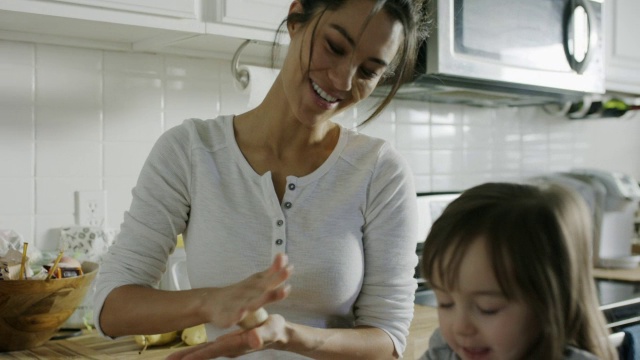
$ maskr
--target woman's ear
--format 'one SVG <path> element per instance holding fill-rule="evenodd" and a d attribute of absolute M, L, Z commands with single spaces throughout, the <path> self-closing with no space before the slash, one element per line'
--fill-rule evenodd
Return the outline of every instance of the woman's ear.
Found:
<path fill-rule="evenodd" d="M 296 13 L 302 13 L 304 12 L 303 7 L 299 0 L 294 0 L 290 5 L 289 10 L 289 14 Z M 295 30 L 297 29 L 298 25 L 297 23 L 288 21 L 287 24 L 287 28 L 290 35 L 292 35 Z"/>

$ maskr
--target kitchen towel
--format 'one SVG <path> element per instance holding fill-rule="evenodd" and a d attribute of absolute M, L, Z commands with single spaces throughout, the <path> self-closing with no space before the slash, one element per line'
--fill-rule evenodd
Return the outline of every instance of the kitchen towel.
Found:
<path fill-rule="evenodd" d="M 102 256 L 113 242 L 117 232 L 116 229 L 110 229 L 101 227 L 89 226 L 72 226 L 60 228 L 60 240 L 59 247 L 68 255 L 82 261 L 88 260 L 89 261 L 99 262 Z"/>
<path fill-rule="evenodd" d="M 241 66 L 239 71 L 247 71 L 249 76 L 249 83 L 245 89 L 241 89 L 238 81 L 235 82 L 237 89 L 239 89 L 243 95 L 248 96 L 247 108 L 251 109 L 260 104 L 265 97 L 279 73 L 279 70 L 271 68 L 256 66 Z"/>

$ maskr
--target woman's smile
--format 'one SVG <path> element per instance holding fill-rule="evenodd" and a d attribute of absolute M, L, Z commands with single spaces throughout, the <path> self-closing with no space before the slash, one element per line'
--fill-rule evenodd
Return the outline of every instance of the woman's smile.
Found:
<path fill-rule="evenodd" d="M 311 88 L 315 96 L 316 103 L 323 109 L 328 110 L 337 107 L 340 101 L 340 99 L 329 94 L 321 88 L 318 84 L 311 80 Z"/>

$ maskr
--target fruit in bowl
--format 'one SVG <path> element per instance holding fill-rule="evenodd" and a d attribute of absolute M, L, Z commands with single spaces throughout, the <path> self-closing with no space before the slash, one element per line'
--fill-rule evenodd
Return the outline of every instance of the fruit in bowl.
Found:
<path fill-rule="evenodd" d="M 45 280 L 8 280 L 0 281 L 0 335 L 0 351 L 12 351 L 29 349 L 42 345 L 54 335 L 75 310 L 82 301 L 97 273 L 98 264 L 91 262 L 81 263 L 82 275 L 73 277 L 61 278 L 53 278 Z"/>

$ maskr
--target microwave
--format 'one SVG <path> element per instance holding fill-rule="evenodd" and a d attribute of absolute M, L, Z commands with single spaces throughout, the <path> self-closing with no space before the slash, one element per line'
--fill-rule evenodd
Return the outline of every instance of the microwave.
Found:
<path fill-rule="evenodd" d="M 430 0 L 425 3 L 427 13 L 431 17 L 429 37 L 420 45 L 414 79 L 400 87 L 397 97 L 406 99 L 464 103 L 481 106 L 506 105 L 530 105 L 579 101 L 586 95 L 605 93 L 603 15 L 603 0 Z"/>

